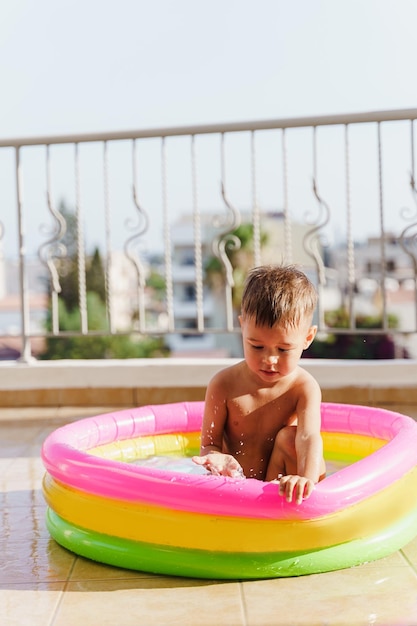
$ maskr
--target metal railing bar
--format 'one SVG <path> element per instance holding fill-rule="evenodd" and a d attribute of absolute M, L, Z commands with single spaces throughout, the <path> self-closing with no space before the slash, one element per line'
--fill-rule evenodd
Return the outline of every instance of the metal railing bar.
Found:
<path fill-rule="evenodd" d="M 16 147 L 15 154 L 16 192 L 18 219 L 19 260 L 20 297 L 21 317 L 21 331 L 20 335 L 22 342 L 22 351 L 19 361 L 25 363 L 32 361 L 30 334 L 30 320 L 29 297 L 27 270 L 25 260 L 25 246 L 23 216 L 23 191 L 22 168 L 20 156 L 20 149 Z"/>
<path fill-rule="evenodd" d="M 162 202 L 164 245 L 165 273 L 166 294 L 167 322 L 168 322 L 166 331 L 169 332 L 175 328 L 173 296 L 173 287 L 171 237 L 169 220 L 167 166 L 167 155 L 165 138 L 162 136 L 161 147 L 161 172 L 162 194 Z"/>
<path fill-rule="evenodd" d="M 252 213 L 253 235 L 253 248 L 254 266 L 258 266 L 261 265 L 261 239 L 260 216 L 260 212 L 257 191 L 257 173 L 256 150 L 256 138 L 255 131 L 251 131 L 251 167 L 252 189 Z"/>
<path fill-rule="evenodd" d="M 103 187 L 104 203 L 105 225 L 105 286 L 106 308 L 107 320 L 109 328 L 109 332 L 112 334 L 114 330 L 112 311 L 113 307 L 112 263 L 112 247 L 111 230 L 110 207 L 110 195 L 109 174 L 108 145 L 107 141 L 103 141 Z"/>
<path fill-rule="evenodd" d="M 78 279 L 80 320 L 81 320 L 81 334 L 88 334 L 87 294 L 86 283 L 86 268 L 85 261 L 84 234 L 81 197 L 80 162 L 79 161 L 79 144 L 75 143 L 74 161 L 75 175 L 75 188 L 76 210 L 77 240 Z"/>
<path fill-rule="evenodd" d="M 408 109 L 352 113 L 275 119 L 195 125 L 174 127 L 164 127 L 156 128 L 73 134 L 11 138 L 0 140 L 0 147 L 21 147 L 50 144 L 80 143 L 139 139 L 191 135 L 240 132 L 262 130 L 295 128 L 334 125 L 357 124 L 364 123 L 417 120 L 417 109 Z"/>
<path fill-rule="evenodd" d="M 289 205 L 288 174 L 288 159 L 286 137 L 286 131 L 285 127 L 282 131 L 282 142 L 281 146 L 282 154 L 282 168 L 283 190 L 283 202 L 284 226 L 285 263 L 291 264 L 293 259 L 292 240 L 292 229 Z"/>
<path fill-rule="evenodd" d="M 192 190 L 193 217 L 194 235 L 194 248 L 196 304 L 197 310 L 197 328 L 200 332 L 204 331 L 203 289 L 203 273 L 202 250 L 201 223 L 201 215 L 198 202 L 197 160 L 195 140 L 195 136 L 191 135 L 191 168 Z"/>
<path fill-rule="evenodd" d="M 382 319 L 384 329 L 388 329 L 387 308 L 387 297 L 385 281 L 387 265 L 386 260 L 385 218 L 384 213 L 384 200 L 383 177 L 383 159 L 382 140 L 380 123 L 379 122 L 377 127 L 378 155 L 378 181 L 379 203 L 379 209 L 380 231 L 381 235 L 380 240 L 381 276 L 380 287 L 381 291 Z"/>
<path fill-rule="evenodd" d="M 351 182 L 350 177 L 350 155 L 349 132 L 349 125 L 346 123 L 344 136 L 345 146 L 345 200 L 346 212 L 347 246 L 347 289 L 349 321 L 351 329 L 355 327 L 355 316 L 353 303 L 355 283 L 355 261 L 354 244 L 352 222 L 352 212 L 350 186 Z"/>

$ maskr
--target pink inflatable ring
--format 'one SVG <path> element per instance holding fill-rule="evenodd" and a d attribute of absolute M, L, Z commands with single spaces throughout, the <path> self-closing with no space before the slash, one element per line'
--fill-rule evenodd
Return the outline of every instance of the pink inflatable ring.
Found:
<path fill-rule="evenodd" d="M 240 480 L 216 476 L 188 473 L 133 463 L 157 455 L 177 455 L 189 457 L 198 452 L 203 402 L 184 403 L 141 407 L 84 419 L 58 429 L 49 436 L 43 445 L 42 458 L 47 471 L 44 481 L 44 494 L 48 504 L 47 523 L 51 535 L 59 544 L 80 555 L 111 565 L 163 574 L 222 579 L 266 578 L 316 573 L 348 567 L 385 556 L 400 548 L 417 534 L 417 424 L 409 417 L 382 409 L 359 406 L 323 403 L 322 408 L 322 429 L 326 458 L 346 465 L 317 485 L 311 497 L 301 504 L 289 503 L 277 494 L 277 485 L 253 479 Z"/>

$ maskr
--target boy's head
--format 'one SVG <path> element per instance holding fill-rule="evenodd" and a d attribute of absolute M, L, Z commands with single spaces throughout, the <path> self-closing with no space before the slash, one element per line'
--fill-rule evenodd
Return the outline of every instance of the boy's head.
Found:
<path fill-rule="evenodd" d="M 273 327 L 279 325 L 286 327 L 296 327 L 305 322 L 311 323 L 312 318 L 317 302 L 317 293 L 313 285 L 304 273 L 293 265 L 287 266 L 275 266 L 269 265 L 254 268 L 248 273 L 243 292 L 241 307 L 242 317 L 252 319 L 257 326 Z"/>

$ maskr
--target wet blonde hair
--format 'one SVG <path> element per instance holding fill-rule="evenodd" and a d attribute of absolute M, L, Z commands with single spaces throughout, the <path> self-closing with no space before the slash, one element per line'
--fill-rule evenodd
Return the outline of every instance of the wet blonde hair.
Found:
<path fill-rule="evenodd" d="M 248 317 L 253 319 L 256 325 L 272 327 L 278 324 L 288 327 L 294 327 L 305 321 L 311 321 L 317 302 L 317 292 L 313 285 L 304 273 L 294 265 L 282 266 L 267 265 L 254 268 L 249 271 L 245 283 L 242 297 L 241 310 L 243 318 Z"/>

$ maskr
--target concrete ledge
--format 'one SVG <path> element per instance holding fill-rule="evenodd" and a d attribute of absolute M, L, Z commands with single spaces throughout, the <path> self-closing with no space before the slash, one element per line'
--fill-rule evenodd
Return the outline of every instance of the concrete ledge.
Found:
<path fill-rule="evenodd" d="M 199 400 L 204 398 L 205 388 L 209 380 L 218 370 L 237 362 L 233 359 L 139 359 L 135 360 L 85 360 L 39 361 L 28 364 L 12 362 L 0 362 L 0 407 L 48 406 L 135 406 L 189 400 Z M 318 381 L 322 389 L 324 401 L 385 406 L 398 405 L 417 407 L 417 360 L 360 361 L 305 359 L 302 364 Z"/>
<path fill-rule="evenodd" d="M 38 361 L 28 364 L 4 361 L 0 363 L 0 390 L 53 388 L 86 388 L 90 387 L 113 388 L 170 387 L 186 385 L 192 387 L 205 386 L 210 378 L 219 370 L 239 361 L 237 359 L 148 359 L 114 360 L 74 360 Z M 408 386 L 417 386 L 417 360 L 382 360 L 374 361 L 348 360 L 302 359 L 301 365 L 317 379 L 320 385 L 326 388 L 340 387 L 342 383 L 347 386 L 399 387 Z"/>
<path fill-rule="evenodd" d="M 40 389 L 77 388 L 83 389 L 91 387 L 112 388 L 170 387 L 181 386 L 205 386 L 213 373 L 237 361 L 232 359 L 123 359 L 121 360 L 75 360 L 35 361 L 29 364 L 14 362 L 0 362 L 0 390 Z"/>

